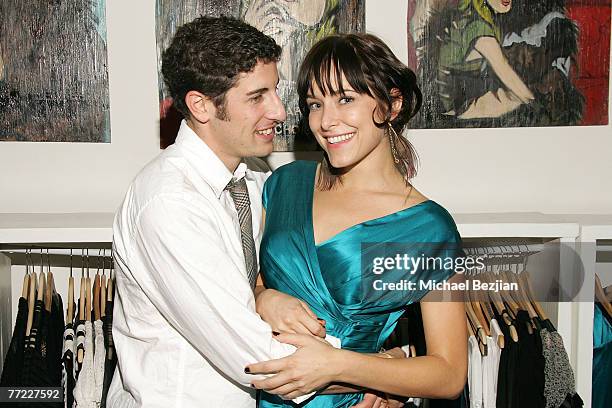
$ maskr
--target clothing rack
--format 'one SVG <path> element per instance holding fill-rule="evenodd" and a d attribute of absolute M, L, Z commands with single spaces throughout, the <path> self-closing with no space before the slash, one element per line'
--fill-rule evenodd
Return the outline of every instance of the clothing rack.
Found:
<path fill-rule="evenodd" d="M 79 244 L 46 244 L 42 245 L 26 244 L 0 244 L 0 254 L 3 254 L 10 258 L 12 265 L 33 266 L 33 267 L 43 265 L 47 267 L 101 269 L 102 270 L 110 268 L 113 264 L 112 255 L 112 248 L 110 243 L 91 243 L 87 245 Z"/>

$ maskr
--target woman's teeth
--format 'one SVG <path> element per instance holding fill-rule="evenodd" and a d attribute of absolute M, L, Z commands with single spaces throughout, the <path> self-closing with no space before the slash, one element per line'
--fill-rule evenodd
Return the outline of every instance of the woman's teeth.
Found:
<path fill-rule="evenodd" d="M 259 130 L 261 131 L 256 131 L 257 134 L 264 135 L 269 135 L 273 132 L 273 128 L 267 128 L 269 129 Z"/>
<path fill-rule="evenodd" d="M 328 143 L 333 144 L 341 142 L 352 138 L 355 134 L 354 132 L 352 133 L 343 135 L 332 137 L 331 137 L 327 139 Z"/>

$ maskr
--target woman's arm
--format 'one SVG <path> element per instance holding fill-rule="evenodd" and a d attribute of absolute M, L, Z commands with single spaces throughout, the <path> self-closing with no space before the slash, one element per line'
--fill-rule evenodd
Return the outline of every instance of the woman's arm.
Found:
<path fill-rule="evenodd" d="M 341 381 L 397 395 L 431 398 L 455 398 L 463 389 L 467 374 L 467 336 L 463 303 L 423 302 L 421 308 L 427 347 L 427 355 L 408 359 L 379 359 L 360 355 L 351 357 L 343 366 L 344 370 L 340 376 Z"/>
<path fill-rule="evenodd" d="M 496 38 L 488 36 L 483 36 L 476 40 L 474 47 L 488 62 L 503 84 L 524 103 L 530 103 L 535 97 L 511 66 L 503 54 L 500 46 Z"/>
<path fill-rule="evenodd" d="M 267 379 L 253 382 L 254 387 L 289 398 L 323 388 L 331 383 L 343 383 L 396 395 L 433 398 L 452 398 L 459 395 L 465 384 L 467 373 L 467 336 L 463 302 L 424 302 L 421 306 L 428 352 L 426 356 L 404 359 L 386 359 L 344 350 L 337 350 L 325 343 L 313 338 L 300 335 L 281 335 L 276 338 L 280 341 L 289 343 L 299 347 L 294 355 L 282 359 L 249 365 L 249 372 L 256 374 L 277 374 Z"/>

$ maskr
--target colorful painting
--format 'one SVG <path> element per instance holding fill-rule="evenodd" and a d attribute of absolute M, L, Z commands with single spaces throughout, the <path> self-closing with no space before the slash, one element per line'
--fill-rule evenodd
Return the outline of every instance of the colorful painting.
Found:
<path fill-rule="evenodd" d="M 287 120 L 277 126 L 274 142 L 274 151 L 314 150 L 316 146 L 315 141 L 302 136 L 299 130 L 301 116 L 299 112 L 295 83 L 298 68 L 305 54 L 316 41 L 324 36 L 338 32 L 356 32 L 363 31 L 365 27 L 365 5 L 363 0 L 170 0 L 157 0 L 157 26 L 158 70 L 160 87 L 161 133 L 162 148 L 172 143 L 178 128 L 179 115 L 171 107 L 172 102 L 165 93 L 161 71 L 161 55 L 168 46 L 178 26 L 190 21 L 201 15 L 217 16 L 222 15 L 233 16 L 244 20 L 275 39 L 283 49 L 279 67 L 279 94 L 285 105 L 287 113 Z"/>
<path fill-rule="evenodd" d="M 418 128 L 441 128 L 602 125 L 608 124 L 608 101 L 609 89 L 611 0 L 411 0 L 408 9 L 408 52 L 410 65 L 417 73 L 424 96 L 424 106 L 412 125 Z"/>
<path fill-rule="evenodd" d="M 109 95 L 108 88 L 105 0 L 61 0 L 45 1 L 1 0 L 0 5 L 0 141 L 53 142 L 87 142 L 110 143 Z"/>

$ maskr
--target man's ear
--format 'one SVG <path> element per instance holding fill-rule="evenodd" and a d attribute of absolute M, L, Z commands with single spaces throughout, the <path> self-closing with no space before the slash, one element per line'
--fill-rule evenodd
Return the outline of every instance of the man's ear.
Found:
<path fill-rule="evenodd" d="M 185 103 L 190 112 L 192 119 L 193 119 L 201 123 L 207 123 L 210 119 L 215 114 L 214 109 L 214 105 L 210 99 L 201 93 L 193 90 L 188 92 L 185 96 Z"/>
<path fill-rule="evenodd" d="M 394 120 L 400 112 L 403 104 L 403 97 L 400 91 L 396 88 L 392 88 L 390 91 L 390 95 L 392 99 L 391 110 L 391 115 L 390 120 Z"/>

